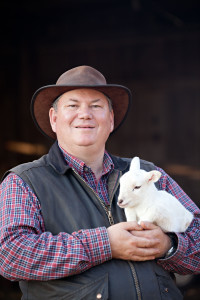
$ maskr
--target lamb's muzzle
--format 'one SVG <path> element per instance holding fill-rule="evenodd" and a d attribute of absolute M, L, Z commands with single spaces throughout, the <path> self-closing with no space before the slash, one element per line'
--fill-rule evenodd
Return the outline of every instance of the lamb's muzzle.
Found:
<path fill-rule="evenodd" d="M 117 203 L 120 207 L 121 204 L 123 204 L 123 200 L 121 199 L 119 199 Z"/>

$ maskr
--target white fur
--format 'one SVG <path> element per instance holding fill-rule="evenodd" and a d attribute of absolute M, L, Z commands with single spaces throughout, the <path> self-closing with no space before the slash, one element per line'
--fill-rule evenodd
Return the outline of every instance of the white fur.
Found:
<path fill-rule="evenodd" d="M 186 209 L 175 197 L 165 191 L 157 189 L 154 183 L 158 181 L 161 175 L 159 171 L 154 170 L 149 172 L 140 169 L 140 161 L 138 157 L 134 157 L 132 160 L 129 171 L 120 178 L 120 188 L 118 200 L 118 205 L 122 208 L 124 208 L 127 221 L 136 221 L 140 224 L 141 221 L 149 221 L 161 227 L 164 232 L 185 232 L 193 218 L 193 214 Z"/>

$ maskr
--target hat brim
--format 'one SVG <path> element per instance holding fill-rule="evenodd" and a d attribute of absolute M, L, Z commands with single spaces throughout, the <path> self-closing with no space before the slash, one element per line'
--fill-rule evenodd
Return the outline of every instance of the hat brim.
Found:
<path fill-rule="evenodd" d="M 114 132 L 120 127 L 126 118 L 131 105 L 132 99 L 131 93 L 129 89 L 123 86 L 119 85 L 107 84 L 108 85 L 84 86 L 77 86 L 55 85 L 51 85 L 45 86 L 41 88 L 36 91 L 32 98 L 31 105 L 31 113 L 34 121 L 39 130 L 46 136 L 54 140 L 56 139 L 56 134 L 52 130 L 49 119 L 49 111 L 55 99 L 64 93 L 72 90 L 85 88 L 90 89 L 94 89 L 105 94 L 111 99 L 113 107 L 114 115 Z"/>

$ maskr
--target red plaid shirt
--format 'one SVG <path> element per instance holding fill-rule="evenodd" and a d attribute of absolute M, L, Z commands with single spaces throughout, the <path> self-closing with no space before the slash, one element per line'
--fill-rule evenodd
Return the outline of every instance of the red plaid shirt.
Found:
<path fill-rule="evenodd" d="M 111 259 L 111 251 L 107 231 L 105 227 L 78 231 L 71 234 L 64 232 L 59 233 L 56 237 L 49 232 L 45 232 L 45 228 L 39 201 L 27 184 L 14 174 L 9 174 L 1 185 L 0 200 L 0 243 L 1 247 L 0 256 L 0 273 L 5 277 L 11 280 L 47 280 L 59 278 L 80 273 L 96 265 Z M 199 253 L 200 245 L 200 211 L 189 198 L 181 189 L 163 170 L 159 169 L 163 173 L 160 182 L 160 188 L 167 190 L 178 198 L 188 209 L 194 213 L 195 217 L 187 232 L 183 234 L 178 234 L 178 238 L 179 242 L 177 251 L 172 257 L 165 260 L 159 260 L 159 264 L 170 271 L 181 273 L 199 272 L 200 268 L 200 257 Z M 84 175 L 86 179 L 105 202 L 109 200 L 103 183 L 103 190 L 101 189 L 102 185 L 96 182 L 94 175 L 89 169 L 85 171 L 85 164 L 77 160 L 72 166 Z M 104 155 L 104 174 L 101 179 L 104 178 L 106 183 L 108 173 L 112 171 L 112 162 L 107 153 Z M 71 157 L 65 153 L 65 157 L 70 165 Z"/>
<path fill-rule="evenodd" d="M 60 147 L 61 151 L 62 151 L 66 161 L 67 161 L 68 165 L 76 171 L 88 184 L 100 197 L 105 203 L 105 204 L 109 204 L 109 201 L 107 183 L 108 175 L 111 173 L 114 168 L 114 166 L 112 160 L 108 154 L 109 153 L 105 152 L 103 162 L 103 166 L 102 175 L 99 181 L 98 182 L 95 176 L 95 175 L 91 169 L 82 161 L 66 152 L 63 148 Z"/>

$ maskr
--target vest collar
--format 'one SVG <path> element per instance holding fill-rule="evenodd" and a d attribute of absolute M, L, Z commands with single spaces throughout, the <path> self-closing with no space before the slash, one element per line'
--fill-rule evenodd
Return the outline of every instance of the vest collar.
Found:
<path fill-rule="evenodd" d="M 64 157 L 61 151 L 58 146 L 57 142 L 56 140 L 50 149 L 48 157 L 49 159 L 49 163 L 57 173 L 64 175 L 69 169 L 71 169 L 64 158 Z"/>
<path fill-rule="evenodd" d="M 58 146 L 57 141 L 54 143 L 50 149 L 48 157 L 49 159 L 49 163 L 57 173 L 61 174 L 65 174 L 69 169 L 71 169 L 64 158 L 64 157 L 61 151 Z M 115 169 L 123 172 L 129 168 L 129 166 L 131 159 L 126 159 L 114 156 L 109 153 L 110 156 L 114 164 L 114 167 Z"/>

